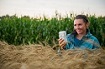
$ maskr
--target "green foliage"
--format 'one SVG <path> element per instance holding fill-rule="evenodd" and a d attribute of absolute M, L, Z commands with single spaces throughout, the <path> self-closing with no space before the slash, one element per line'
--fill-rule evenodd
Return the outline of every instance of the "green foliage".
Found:
<path fill-rule="evenodd" d="M 68 14 L 66 17 L 57 17 L 57 16 L 50 19 L 46 18 L 47 17 L 41 18 L 31 18 L 28 16 L 24 16 L 20 17 L 20 18 L 15 15 L 11 16 L 8 15 L 0 17 L 0 39 L 1 41 L 5 41 L 9 43 L 10 44 L 18 45 L 21 44 L 25 44 L 36 43 L 43 42 L 41 43 L 45 42 L 49 44 L 53 44 L 53 40 L 54 41 L 57 43 L 58 36 L 58 32 L 64 30 L 68 31 L 67 32 L 67 33 L 71 33 L 73 29 L 73 21 L 74 15 L 73 17 L 71 13 L 70 17 Z M 101 44 L 105 46 L 105 17 L 97 17 L 93 15 L 94 16 L 89 16 L 90 24 L 91 24 L 90 26 L 90 30 L 92 34 L 96 36 L 99 40 Z"/>
<path fill-rule="evenodd" d="M 93 35 L 96 36 L 101 44 L 101 45 L 105 46 L 105 17 L 99 16 L 101 17 L 95 17 L 94 15 L 89 17 L 90 25 L 90 30 Z"/>

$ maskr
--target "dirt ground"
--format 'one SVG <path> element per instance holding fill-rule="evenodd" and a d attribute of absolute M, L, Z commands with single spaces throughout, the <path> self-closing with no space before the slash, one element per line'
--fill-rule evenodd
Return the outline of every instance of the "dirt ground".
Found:
<path fill-rule="evenodd" d="M 56 50 L 54 50 L 49 46 L 44 46 L 36 44 L 32 45 L 16 46 L 12 45 L 8 45 L 8 44 L 4 42 L 0 42 L 0 69 L 105 69 L 105 51 L 104 49 L 94 50 L 78 50 L 80 49 L 72 50 L 65 50 L 67 51 L 63 50 L 60 52 L 62 52 L 61 55 L 58 54 Z"/>

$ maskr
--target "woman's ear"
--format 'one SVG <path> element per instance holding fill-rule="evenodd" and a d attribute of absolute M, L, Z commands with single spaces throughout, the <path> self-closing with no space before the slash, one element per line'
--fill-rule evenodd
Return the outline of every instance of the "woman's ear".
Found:
<path fill-rule="evenodd" d="M 86 26 L 88 30 L 90 23 L 87 23 Z"/>

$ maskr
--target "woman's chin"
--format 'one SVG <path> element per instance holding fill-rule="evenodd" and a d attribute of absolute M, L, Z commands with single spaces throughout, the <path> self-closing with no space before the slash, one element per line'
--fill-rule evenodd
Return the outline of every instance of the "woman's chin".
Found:
<path fill-rule="evenodd" d="M 83 34 L 81 32 L 77 32 L 79 34 Z"/>

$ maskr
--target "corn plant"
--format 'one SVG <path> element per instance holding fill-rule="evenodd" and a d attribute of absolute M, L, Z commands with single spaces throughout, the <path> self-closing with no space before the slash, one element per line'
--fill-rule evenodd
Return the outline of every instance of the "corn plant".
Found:
<path fill-rule="evenodd" d="M 18 45 L 21 44 L 25 44 L 40 43 L 40 42 L 44 44 L 45 41 L 47 43 L 53 45 L 53 42 L 54 40 L 56 44 L 57 42 L 58 37 L 59 39 L 58 34 L 58 32 L 64 30 L 68 32 L 66 33 L 71 33 L 73 30 L 73 23 L 74 15 L 70 14 L 69 16 L 69 14 L 65 17 L 61 17 L 56 14 L 54 18 L 53 16 L 51 19 L 45 17 L 45 15 L 42 19 L 41 17 L 39 18 L 31 18 L 28 16 L 24 16 L 18 17 L 15 15 L 11 16 L 7 15 L 3 16 L 0 17 L 0 39 L 1 41 L 5 41 L 9 43 L 10 44 Z M 105 46 L 105 17 L 99 16 L 101 17 L 97 17 L 94 15 L 89 15 L 91 16 L 87 16 L 89 17 L 90 25 L 90 30 L 92 34 L 96 36 L 99 40 L 101 44 L 101 45 Z"/>

